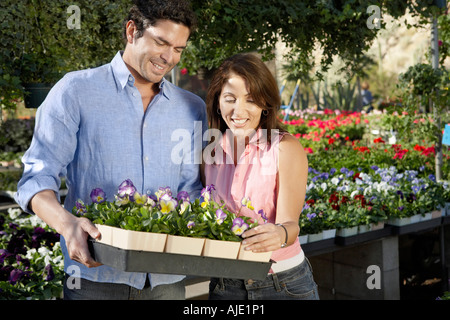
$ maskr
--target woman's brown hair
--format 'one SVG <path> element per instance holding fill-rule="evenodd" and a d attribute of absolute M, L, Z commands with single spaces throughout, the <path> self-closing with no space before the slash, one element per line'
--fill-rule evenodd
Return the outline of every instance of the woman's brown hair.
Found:
<path fill-rule="evenodd" d="M 258 128 L 266 129 L 269 132 L 274 129 L 278 129 L 284 131 L 277 116 L 281 104 L 281 100 L 278 87 L 275 78 L 262 60 L 253 54 L 249 53 L 240 53 L 226 59 L 216 71 L 211 81 L 206 98 L 206 102 L 208 117 L 210 128 L 219 129 L 223 134 L 228 127 L 218 111 L 219 107 L 219 98 L 223 87 L 233 73 L 241 77 L 245 80 L 248 90 L 252 98 L 256 105 L 263 109 L 260 123 Z M 267 136 L 270 144 L 270 133 Z"/>

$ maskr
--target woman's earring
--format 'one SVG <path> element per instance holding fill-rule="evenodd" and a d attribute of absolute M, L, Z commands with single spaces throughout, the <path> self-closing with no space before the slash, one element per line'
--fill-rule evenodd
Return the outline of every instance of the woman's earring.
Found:
<path fill-rule="evenodd" d="M 269 110 L 265 109 L 266 110 L 262 110 L 264 111 L 262 112 L 264 116 L 268 116 L 269 112 Z"/>
<path fill-rule="evenodd" d="M 220 115 L 221 115 L 221 113 L 220 108 L 217 108 L 217 114 Z"/>

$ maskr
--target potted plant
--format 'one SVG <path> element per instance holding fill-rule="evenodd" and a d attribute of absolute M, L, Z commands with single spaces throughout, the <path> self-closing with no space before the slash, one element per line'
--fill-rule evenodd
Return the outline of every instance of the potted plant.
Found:
<path fill-rule="evenodd" d="M 329 202 L 327 203 L 320 199 L 308 199 L 305 204 L 300 217 L 300 235 L 308 235 L 307 242 L 311 242 L 333 238 L 334 238 L 336 234 L 335 219 L 338 212 L 332 208 Z"/>
<path fill-rule="evenodd" d="M 230 256 L 235 254 L 238 248 L 237 259 L 240 260 L 268 262 L 273 252 L 256 252 L 245 250 L 245 246 L 242 243 L 241 235 L 247 230 L 256 227 L 259 223 L 257 218 L 252 218 L 240 214 L 240 211 L 244 208 L 251 210 L 255 210 L 249 197 L 244 196 L 241 200 L 241 207 L 236 214 L 225 209 L 225 204 L 223 203 L 219 206 L 216 202 L 212 201 L 213 198 L 212 193 L 214 189 L 213 185 L 207 187 L 202 191 L 203 201 L 201 207 L 207 209 L 204 216 L 208 222 L 210 238 L 206 240 L 205 247 L 205 253 L 212 252 L 211 247 L 214 246 L 227 246 L 226 250 L 230 252 Z M 267 219 L 263 210 L 259 210 L 258 213 L 260 219 L 266 223 Z M 220 243 L 216 240 L 225 240 Z M 210 211 L 215 212 L 212 215 Z M 218 252 L 213 254 L 217 256 Z M 236 243 L 240 243 L 238 247 Z M 211 246 L 208 249 L 207 245 Z"/>
<path fill-rule="evenodd" d="M 84 216 L 92 221 L 98 228 L 102 236 L 99 241 L 103 243 L 127 250 L 137 250 L 163 252 L 169 230 L 166 223 L 167 217 L 160 212 L 152 198 L 139 194 L 134 187 L 131 181 L 127 180 L 120 185 L 114 202 L 106 201 L 105 193 L 100 187 L 92 190 L 90 195 L 92 203 L 87 205 L 79 199 L 71 212 L 78 216 Z"/>
<path fill-rule="evenodd" d="M 23 96 L 26 107 L 37 108 L 45 98 L 52 85 L 60 78 L 64 65 L 64 57 L 71 53 L 60 43 L 59 37 L 55 37 L 54 21 L 57 14 L 57 8 L 43 8 L 46 4 L 34 1 L 24 2 L 5 1 L 11 2 L 8 6 L 8 10 L 4 13 L 3 18 L 7 27 L 2 29 L 2 38 L 5 49 L 0 52 L 2 59 L 3 80 L 8 83 L 6 97 L 9 98 L 11 91 Z M 65 30 L 58 33 L 61 37 Z"/>
<path fill-rule="evenodd" d="M 56 56 L 50 56 L 50 53 L 44 52 L 33 52 L 29 53 L 24 53 L 20 60 L 17 67 L 20 72 L 20 78 L 23 89 L 25 108 L 36 108 L 40 106 L 56 81 L 60 79 L 61 75 L 57 68 L 60 62 L 58 61 Z"/>
<path fill-rule="evenodd" d="M 387 216 L 386 209 L 383 203 L 383 198 L 380 193 L 374 192 L 366 196 L 359 194 L 355 195 L 354 198 L 356 203 L 355 213 L 358 218 L 358 233 L 362 233 L 370 231 L 382 229 L 384 226 L 385 220 L 387 220 Z"/>
<path fill-rule="evenodd" d="M 267 262 L 269 261 L 272 254 L 272 251 L 262 252 L 254 252 L 249 250 L 245 250 L 245 246 L 241 242 L 237 259 L 240 260 L 254 261 Z M 233 222 L 232 231 L 238 235 L 242 235 L 245 230 L 252 228 L 258 225 L 256 221 L 250 224 L 250 219 L 243 217 L 238 217 L 233 219 L 232 224 Z"/>
<path fill-rule="evenodd" d="M 110 62 L 116 52 L 124 48 L 120 35 L 122 27 L 121 18 L 127 15 L 130 3 L 126 1 L 100 0 L 94 0 L 79 6 L 80 14 L 79 28 L 74 28 L 69 25 L 73 20 L 73 11 L 68 11 L 69 7 L 77 5 L 63 1 L 55 0 L 39 1 L 35 0 L 25 1 L 2 0 L 0 17 L 3 24 L 0 32 L 2 40 L 2 48 L 0 48 L 0 89 L 1 105 L 13 110 L 18 100 L 24 97 L 24 93 L 34 91 L 27 85 L 39 83 L 40 97 L 32 103 L 31 107 L 37 107 L 51 85 L 58 81 L 65 72 L 95 67 Z"/>
<path fill-rule="evenodd" d="M 358 233 L 362 233 L 370 231 L 379 230 L 384 228 L 385 223 L 387 220 L 387 213 L 382 205 L 378 206 L 374 205 L 368 207 L 367 210 L 363 216 L 360 223 L 358 227 Z"/>
<path fill-rule="evenodd" d="M 157 198 L 156 199 L 160 204 L 161 212 L 167 215 L 167 225 L 170 229 L 166 245 L 165 252 L 169 253 L 180 254 L 195 255 L 200 256 L 202 252 L 205 240 L 206 230 L 206 223 L 200 219 L 199 215 L 194 210 L 187 193 L 183 192 L 179 193 L 176 200 L 173 198 L 170 188 L 160 188 L 156 194 Z"/>
<path fill-rule="evenodd" d="M 194 203 L 195 210 L 197 211 L 204 221 L 206 221 L 208 232 L 202 254 L 204 256 L 219 258 L 237 259 L 242 239 L 238 231 L 235 226 L 237 221 L 237 215 L 226 209 L 224 204 L 220 205 L 211 200 L 212 194 L 213 186 L 208 186 L 202 191 L 203 201 L 200 205 L 198 198 Z"/>

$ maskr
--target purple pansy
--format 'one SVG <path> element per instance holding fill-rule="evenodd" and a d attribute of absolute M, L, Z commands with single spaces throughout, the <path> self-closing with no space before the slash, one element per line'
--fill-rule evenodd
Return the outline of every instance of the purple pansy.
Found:
<path fill-rule="evenodd" d="M 223 223 L 223 222 L 227 216 L 225 212 L 221 209 L 217 209 L 215 215 L 216 213 L 216 221 L 219 225 Z"/>
<path fill-rule="evenodd" d="M 260 214 L 265 223 L 266 223 L 268 219 L 263 209 L 262 209 L 258 211 L 258 214 Z"/>
<path fill-rule="evenodd" d="M 136 191 L 136 189 L 133 183 L 130 179 L 127 179 L 121 183 L 118 189 L 118 193 L 117 195 L 122 198 L 124 198 L 127 196 L 132 196 Z"/>
<path fill-rule="evenodd" d="M 241 218 L 235 218 L 233 221 L 232 231 L 237 235 L 239 236 L 243 234 L 249 227 L 249 225 Z"/>
<path fill-rule="evenodd" d="M 101 203 L 105 201 L 106 201 L 106 195 L 104 191 L 100 188 L 96 188 L 92 190 L 90 196 L 93 203 Z"/>
<path fill-rule="evenodd" d="M 190 201 L 190 198 L 188 192 L 184 191 L 180 191 L 177 195 L 177 200 L 180 201 L 180 200 L 183 201 Z"/>

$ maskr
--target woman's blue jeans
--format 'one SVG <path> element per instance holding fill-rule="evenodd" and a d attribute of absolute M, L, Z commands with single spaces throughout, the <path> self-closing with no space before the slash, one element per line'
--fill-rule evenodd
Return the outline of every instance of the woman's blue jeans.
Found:
<path fill-rule="evenodd" d="M 209 287 L 209 299 L 212 300 L 318 300 L 319 298 L 317 286 L 313 278 L 312 268 L 306 256 L 304 261 L 298 266 L 282 272 L 270 274 L 263 280 L 257 280 L 247 279 L 245 280 L 221 278 L 212 278 Z"/>

